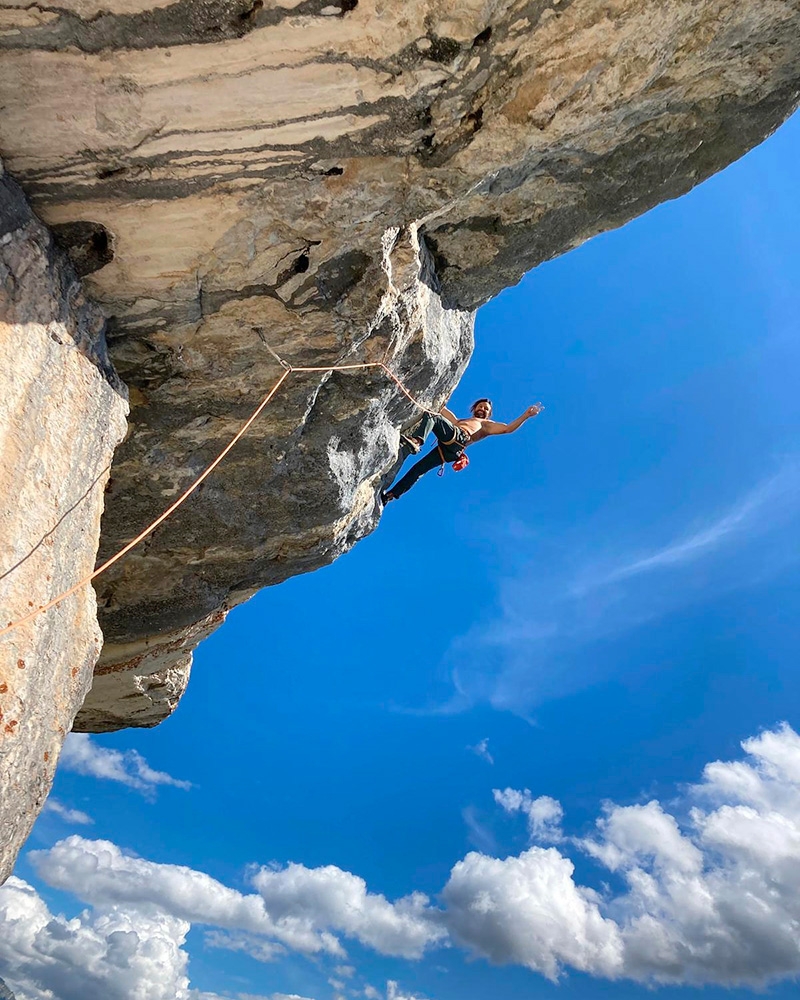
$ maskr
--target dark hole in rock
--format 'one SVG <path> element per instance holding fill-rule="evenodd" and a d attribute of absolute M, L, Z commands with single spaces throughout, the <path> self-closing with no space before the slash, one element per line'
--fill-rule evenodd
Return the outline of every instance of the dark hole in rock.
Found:
<path fill-rule="evenodd" d="M 294 273 L 303 273 L 309 270 L 310 262 L 308 252 L 306 251 L 297 258 L 295 259 L 293 267 Z"/>
<path fill-rule="evenodd" d="M 490 25 L 474 37 L 472 45 L 473 48 L 482 46 L 488 42 L 492 34 L 492 29 Z"/>
<path fill-rule="evenodd" d="M 127 166 L 122 166 L 98 168 L 96 175 L 98 179 L 104 179 L 123 174 L 127 170 Z"/>
<path fill-rule="evenodd" d="M 480 107 L 473 112 L 468 113 L 465 118 L 466 122 L 471 123 L 472 127 L 473 133 L 479 131 L 483 123 L 483 107 Z"/>
<path fill-rule="evenodd" d="M 339 166 L 335 166 L 324 171 L 324 176 L 333 176 L 342 175 L 345 169 Z"/>
<path fill-rule="evenodd" d="M 68 223 L 56 224 L 51 227 L 56 244 L 65 251 L 79 277 L 98 271 L 114 259 L 113 236 L 101 223 L 87 221 L 77 221 Z"/>
<path fill-rule="evenodd" d="M 358 0 L 341 0 L 340 4 L 340 8 L 343 14 L 351 11 L 355 9 L 358 5 Z"/>
<path fill-rule="evenodd" d="M 264 7 L 263 0 L 254 0 L 250 7 L 240 12 L 239 16 L 240 20 L 245 21 L 250 20 Z"/>

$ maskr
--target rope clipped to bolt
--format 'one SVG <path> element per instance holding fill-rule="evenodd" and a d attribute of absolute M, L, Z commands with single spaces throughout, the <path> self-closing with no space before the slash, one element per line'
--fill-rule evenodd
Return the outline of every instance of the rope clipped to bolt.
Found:
<path fill-rule="evenodd" d="M 415 406 L 424 411 L 430 410 L 414 397 L 384 361 L 331 366 L 293 366 L 278 355 L 262 337 L 262 341 L 269 352 L 284 370 L 282 374 L 228 444 L 172 504 L 160 515 L 112 556 L 68 589 L 40 607 L 9 623 L 0 630 L 0 638 L 54 607 L 96 579 L 138 545 L 177 510 L 215 469 L 247 432 L 275 396 L 288 377 L 294 373 L 330 373 L 336 371 L 352 371 L 379 367 Z"/>

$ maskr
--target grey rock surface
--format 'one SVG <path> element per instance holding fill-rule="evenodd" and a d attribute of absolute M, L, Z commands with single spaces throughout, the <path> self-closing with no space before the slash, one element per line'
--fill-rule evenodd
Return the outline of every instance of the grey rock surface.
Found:
<path fill-rule="evenodd" d="M 281 372 L 264 341 L 295 365 L 321 365 L 386 358 L 412 391 L 435 407 L 454 387 L 471 353 L 472 310 L 532 267 L 689 189 L 764 138 L 796 107 L 800 82 L 800 8 L 794 0 L 409 0 L 405 3 L 223 0 L 73 0 L 55 8 L 7 8 L 0 63 L 0 123 L 9 165 L 110 317 L 110 354 L 130 390 L 132 431 L 115 458 L 102 532 L 102 553 L 113 552 L 171 502 L 227 441 Z M 398 428 L 413 419 L 414 407 L 379 373 L 295 375 L 228 461 L 175 516 L 97 585 L 107 649 L 77 726 L 91 731 L 155 723 L 173 708 L 188 677 L 191 646 L 234 605 L 261 588 L 328 563 L 377 525 L 375 493 L 394 466 Z"/>
<path fill-rule="evenodd" d="M 104 320 L 98 309 L 86 299 L 70 265 L 63 260 L 45 227 L 34 217 L 17 185 L 0 173 L 0 347 L 5 362 L 0 369 L 0 553 L 0 628 L 38 608 L 92 571 L 98 544 L 104 489 L 114 448 L 125 432 L 126 394 L 109 363 L 103 339 Z M 94 590 L 89 584 L 46 613 L 0 638 L 0 882 L 4 880 L 50 789 L 62 743 L 91 684 L 102 636 L 97 623 Z"/>

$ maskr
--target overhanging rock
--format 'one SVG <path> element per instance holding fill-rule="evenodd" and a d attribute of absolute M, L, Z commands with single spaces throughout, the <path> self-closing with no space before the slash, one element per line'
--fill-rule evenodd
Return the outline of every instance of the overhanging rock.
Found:
<path fill-rule="evenodd" d="M 224 445 L 280 371 L 264 341 L 293 363 L 322 365 L 386 357 L 415 393 L 437 405 L 456 384 L 471 351 L 471 311 L 534 266 L 689 189 L 767 136 L 796 107 L 800 72 L 800 10 L 793 0 L 622 0 L 335 2 L 75 0 L 63 7 L 6 11 L 10 30 L 0 38 L 1 123 L 9 165 L 111 318 L 111 356 L 130 389 L 132 431 L 115 458 L 102 533 L 103 554 L 110 554 L 162 510 Z M 376 526 L 375 492 L 395 460 L 398 427 L 412 419 L 413 408 L 382 376 L 341 374 L 294 378 L 219 473 L 148 542 L 97 583 L 107 650 L 78 725 L 90 730 L 154 724 L 173 708 L 188 673 L 190 645 L 231 607 L 262 587 L 326 564 Z"/>

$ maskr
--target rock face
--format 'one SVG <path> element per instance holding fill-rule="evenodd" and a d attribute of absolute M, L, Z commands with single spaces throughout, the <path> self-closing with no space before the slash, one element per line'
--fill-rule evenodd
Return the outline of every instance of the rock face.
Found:
<path fill-rule="evenodd" d="M 282 370 L 266 345 L 294 364 L 321 366 L 386 358 L 412 391 L 435 406 L 453 389 L 471 352 L 472 310 L 533 266 L 690 188 L 765 137 L 795 108 L 800 84 L 800 9 L 794 0 L 412 0 L 175 0 L 63 0 L 58 6 L 5 8 L 0 46 L 0 125 L 8 164 L 110 317 L 110 354 L 130 389 L 132 432 L 116 455 L 102 528 L 102 552 L 109 555 L 172 501 L 228 440 Z M 414 406 L 380 373 L 292 375 L 263 417 L 215 476 L 142 547 L 97 583 L 105 647 L 96 682 L 76 725 L 89 731 L 155 723 L 173 708 L 188 677 L 192 644 L 257 589 L 327 563 L 376 526 L 375 493 L 396 458 L 397 428 L 413 419 Z"/>
<path fill-rule="evenodd" d="M 0 368 L 0 535 L 0 628 L 47 602 L 92 571 L 98 544 L 103 494 L 113 451 L 125 431 L 126 393 L 109 364 L 103 340 L 104 317 L 85 298 L 72 269 L 53 246 L 49 233 L 30 211 L 18 187 L 6 176 L 0 176 L 0 345 L 5 363 Z M 61 745 L 90 686 L 102 637 L 96 621 L 95 593 L 89 583 L 54 609 L 0 638 L 0 881 L 4 880 L 50 788 Z"/>

